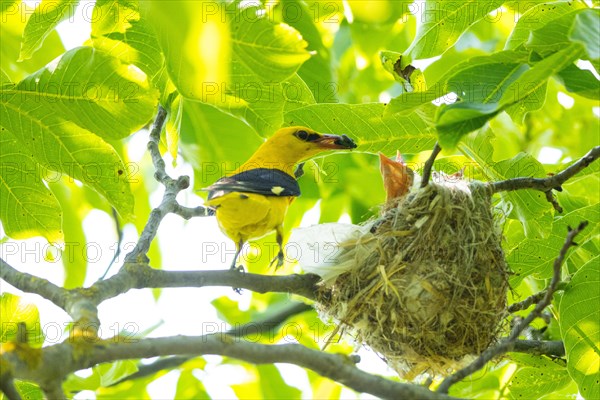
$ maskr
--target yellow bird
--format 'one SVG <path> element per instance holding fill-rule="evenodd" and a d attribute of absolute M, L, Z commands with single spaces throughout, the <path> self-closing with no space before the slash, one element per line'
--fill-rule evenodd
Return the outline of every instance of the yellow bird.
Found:
<path fill-rule="evenodd" d="M 271 264 L 277 260 L 277 268 L 284 264 L 282 224 L 288 207 L 295 198 L 300 195 L 300 188 L 296 179 L 296 164 L 326 150 L 339 149 L 350 149 L 358 147 L 349 137 L 318 133 L 306 127 L 295 126 L 280 129 L 259 147 L 249 160 L 228 176 L 224 177 L 205 189 L 209 191 L 207 205 L 215 209 L 215 214 L 221 230 L 236 243 L 236 252 L 230 269 L 236 269 L 236 261 L 245 242 L 251 239 L 258 238 L 275 230 L 279 251 L 277 256 L 272 260 Z"/>

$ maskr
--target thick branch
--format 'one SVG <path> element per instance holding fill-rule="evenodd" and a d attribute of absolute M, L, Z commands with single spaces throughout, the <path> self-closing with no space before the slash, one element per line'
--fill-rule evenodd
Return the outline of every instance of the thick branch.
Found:
<path fill-rule="evenodd" d="M 532 189 L 546 192 L 554 188 L 559 187 L 572 177 L 588 166 L 593 162 L 600 157 L 600 146 L 596 146 L 580 159 L 559 173 L 553 176 L 545 178 L 533 178 L 527 177 L 515 178 L 497 182 L 490 183 L 490 187 L 494 193 L 505 191 L 511 191 L 523 189 Z"/>
<path fill-rule="evenodd" d="M 296 294 L 311 300 L 315 300 L 316 284 L 321 278 L 313 274 L 300 275 L 294 274 L 290 275 L 276 276 L 242 273 L 230 270 L 200 271 L 168 271 L 153 269 L 146 265 L 134 264 L 127 264 L 120 273 L 106 280 L 97 282 L 89 289 L 94 295 L 94 301 L 98 304 L 107 299 L 115 297 L 132 289 L 152 288 L 195 287 L 220 286 L 246 289 L 260 293 L 274 292 Z"/>
<path fill-rule="evenodd" d="M 37 294 L 51 301 L 56 305 L 64 310 L 67 310 L 67 301 L 70 295 L 69 291 L 54 284 L 45 279 L 37 277 L 27 273 L 16 270 L 2 259 L 0 257 L 0 278 L 17 288 L 23 291 Z"/>
<path fill-rule="evenodd" d="M 383 398 L 395 399 L 402 398 L 435 399 L 451 399 L 446 394 L 430 392 L 427 388 L 416 385 L 400 383 L 369 374 L 357 368 L 352 357 L 326 353 L 297 344 L 269 345 L 247 342 L 222 333 L 202 336 L 181 336 L 145 339 L 131 343 L 114 342 L 110 340 L 99 341 L 76 355 L 72 343 L 66 342 L 42 349 L 41 362 L 33 369 L 14 352 L 2 354 L 2 361 L 9 361 L 13 367 L 15 378 L 30 380 L 43 384 L 47 382 L 58 381 L 67 373 L 86 368 L 102 363 L 126 359 L 146 358 L 169 355 L 220 355 L 235 358 L 256 364 L 275 363 L 290 363 L 312 370 L 323 376 L 345 385 L 359 392 L 364 392 Z"/>
<path fill-rule="evenodd" d="M 436 142 L 432 151 L 432 153 L 428 159 L 425 163 L 423 171 L 423 174 L 420 187 L 423 188 L 427 186 L 429 182 L 434 162 L 437 156 L 442 150 L 438 143 Z"/>
<path fill-rule="evenodd" d="M 441 393 L 447 393 L 450 387 L 455 383 L 463 379 L 484 367 L 487 362 L 496 357 L 514 349 L 516 341 L 521 333 L 535 318 L 539 317 L 544 309 L 551 303 L 552 297 L 557 288 L 560 281 L 561 273 L 561 267 L 568 250 L 573 244 L 574 237 L 587 226 L 587 221 L 583 221 L 576 229 L 569 230 L 564 244 L 561 249 L 559 254 L 554 263 L 553 277 L 542 299 L 536 305 L 529 315 L 516 325 L 507 339 L 494 346 L 487 349 L 472 363 L 466 367 L 447 377 L 436 390 Z"/>

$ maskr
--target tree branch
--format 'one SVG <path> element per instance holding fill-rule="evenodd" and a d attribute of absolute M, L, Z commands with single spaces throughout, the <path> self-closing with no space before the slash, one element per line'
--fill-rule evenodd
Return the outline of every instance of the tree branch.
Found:
<path fill-rule="evenodd" d="M 248 323 L 225 332 L 228 335 L 235 337 L 241 337 L 260 334 L 267 332 L 271 333 L 290 317 L 294 316 L 313 309 L 311 305 L 301 302 L 297 302 L 268 317 L 258 321 Z M 196 356 L 188 355 L 190 356 L 174 356 L 160 359 L 150 364 L 140 364 L 136 372 L 109 386 L 115 386 L 125 381 L 136 379 L 151 375 L 162 370 L 174 368 L 179 366 Z"/>
<path fill-rule="evenodd" d="M 12 363 L 15 378 L 30 380 L 42 383 L 49 382 L 48 377 L 53 377 L 54 382 L 60 382 L 63 376 L 67 373 L 86 368 L 102 363 L 126 359 L 146 358 L 169 355 L 205 355 L 209 354 L 231 357 L 255 364 L 276 363 L 288 363 L 312 370 L 323 376 L 343 384 L 356 391 L 368 393 L 385 399 L 411 398 L 426 399 L 451 399 L 447 395 L 430 391 L 426 388 L 412 384 L 400 383 L 367 373 L 357 368 L 354 364 L 355 359 L 349 356 L 325 353 L 318 350 L 309 349 L 298 344 L 269 345 L 247 342 L 222 333 L 202 336 L 180 336 L 143 339 L 133 343 L 113 342 L 112 340 L 100 341 L 75 354 L 74 346 L 67 342 L 43 348 L 41 362 L 32 368 L 14 352 L 3 354 L 1 358 Z"/>
<path fill-rule="evenodd" d="M 66 311 L 67 307 L 67 301 L 70 296 L 70 291 L 53 284 L 44 278 L 40 278 L 24 272 L 18 271 L 0 258 L 0 278 L 17 288 L 23 291 L 37 294 L 49 300 L 59 307 Z"/>
<path fill-rule="evenodd" d="M 453 384 L 463 379 L 484 367 L 487 362 L 496 357 L 505 353 L 513 350 L 516 342 L 521 332 L 536 318 L 540 316 L 542 312 L 551 302 L 552 297 L 557 288 L 560 281 L 562 264 L 569 248 L 574 245 L 573 241 L 575 236 L 583 230 L 589 222 L 585 221 L 580 223 L 578 227 L 574 229 L 569 229 L 565 242 L 562 247 L 558 256 L 554 262 L 554 269 L 552 279 L 542 299 L 536 305 L 529 315 L 516 325 L 507 339 L 494 346 L 487 349 L 474 361 L 469 365 L 444 379 L 436 391 L 445 394 Z"/>
<path fill-rule="evenodd" d="M 259 293 L 275 292 L 301 295 L 308 299 L 315 300 L 316 292 L 316 283 L 320 281 L 320 277 L 312 274 L 300 275 L 296 274 L 277 276 L 243 273 L 231 270 L 197 271 L 168 271 L 153 269 L 146 265 L 136 264 L 128 264 L 117 274 L 106 280 L 97 282 L 88 289 L 93 296 L 94 302 L 98 304 L 107 299 L 115 297 L 132 289 L 153 288 L 196 287 L 221 286 L 246 289 Z"/>
<path fill-rule="evenodd" d="M 565 357 L 565 352 L 564 343 L 561 341 L 550 341 L 528 340 L 518 340 L 513 343 L 511 352 L 516 352 L 525 353 L 533 355 L 542 355 L 552 357 Z"/>
<path fill-rule="evenodd" d="M 436 142 L 432 151 L 432 153 L 428 159 L 425 163 L 423 171 L 423 174 L 420 187 L 423 188 L 427 186 L 429 182 L 434 162 L 437 156 L 441 152 L 441 148 L 437 142 Z"/>
<path fill-rule="evenodd" d="M 489 185 L 493 193 L 504 191 L 511 191 L 523 189 L 532 189 L 546 192 L 559 187 L 572 177 L 588 166 L 600 157 L 600 146 L 596 146 L 585 155 L 577 161 L 559 173 L 555 175 L 545 178 L 535 178 L 525 177 L 515 178 L 497 182 L 490 183 Z"/>
<path fill-rule="evenodd" d="M 127 254 L 124 260 L 125 264 L 130 263 L 148 263 L 149 261 L 146 255 L 150 247 L 151 243 L 157 234 L 158 228 L 163 218 L 170 213 L 176 213 L 186 219 L 196 216 L 207 216 L 212 214 L 206 207 L 197 207 L 193 209 L 181 206 L 176 200 L 176 197 L 179 192 L 189 187 L 189 176 L 182 176 L 176 179 L 171 178 L 166 172 L 165 163 L 160 153 L 159 149 L 160 135 L 167 116 L 166 110 L 159 104 L 157 115 L 149 136 L 148 148 L 155 168 L 155 179 L 165 186 L 165 191 L 161 203 L 157 208 L 153 209 L 147 222 L 133 250 Z"/>
<path fill-rule="evenodd" d="M 0 391 L 5 395 L 8 400 L 21 400 L 22 398 L 20 394 L 14 384 L 14 380 L 12 376 L 9 372 L 4 371 L 0 371 Z"/>

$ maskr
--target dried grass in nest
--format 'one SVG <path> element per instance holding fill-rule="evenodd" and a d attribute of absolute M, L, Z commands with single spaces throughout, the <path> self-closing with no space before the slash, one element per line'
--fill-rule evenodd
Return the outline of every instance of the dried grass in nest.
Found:
<path fill-rule="evenodd" d="M 432 184 L 409 194 L 397 204 L 384 211 L 371 230 L 358 239 L 343 243 L 343 249 L 337 261 L 351 264 L 350 270 L 339 275 L 321 294 L 319 309 L 339 322 L 338 328 L 352 333 L 358 341 L 363 342 L 382 355 L 400 375 L 410 376 L 427 371 L 438 374 L 445 374 L 467 355 L 480 353 L 496 339 L 505 308 L 507 289 L 507 267 L 501 247 L 501 233 L 492 215 L 490 196 L 478 182 L 467 185 L 463 181 L 463 190 L 456 184 Z"/>

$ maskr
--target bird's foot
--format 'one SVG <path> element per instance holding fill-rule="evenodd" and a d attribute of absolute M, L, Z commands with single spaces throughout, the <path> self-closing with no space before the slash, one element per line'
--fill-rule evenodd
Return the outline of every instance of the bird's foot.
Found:
<path fill-rule="evenodd" d="M 239 264 L 241 265 L 234 266 L 236 265 L 232 265 L 230 268 L 231 271 L 234 271 L 240 273 L 245 273 L 245 269 L 243 265 Z M 241 294 L 242 290 L 241 288 L 232 288 L 235 293 L 240 294 Z"/>
<path fill-rule="evenodd" d="M 269 265 L 271 268 L 276 261 L 278 263 L 275 265 L 275 269 L 277 269 L 284 265 L 284 254 L 281 250 L 277 255 L 277 256 L 272 259 Z"/>
<path fill-rule="evenodd" d="M 241 265 L 234 266 L 236 265 L 232 265 L 230 268 L 231 271 L 235 271 L 240 273 L 244 273 L 245 271 L 245 270 L 244 266 L 240 264 Z"/>

